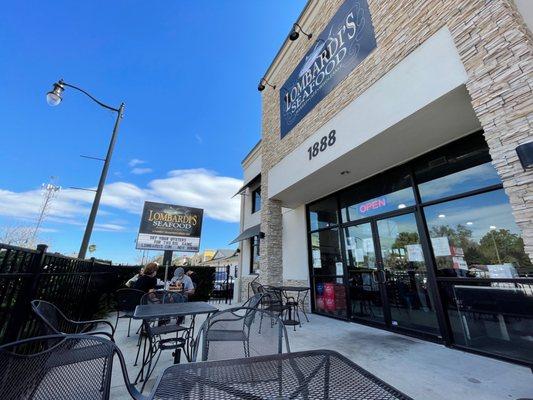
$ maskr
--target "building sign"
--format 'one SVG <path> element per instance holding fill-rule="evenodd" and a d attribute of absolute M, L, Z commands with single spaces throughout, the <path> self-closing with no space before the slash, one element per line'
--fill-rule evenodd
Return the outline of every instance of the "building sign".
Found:
<path fill-rule="evenodd" d="M 168 250 L 190 252 L 198 252 L 199 250 L 203 213 L 202 209 L 173 205 L 150 202 L 145 202 L 136 246 L 137 249 L 148 250 Z"/>
<path fill-rule="evenodd" d="M 376 41 L 368 5 L 366 0 L 346 0 L 316 40 L 313 45 L 281 88 L 280 93 L 281 134 L 282 138 L 356 67 L 365 59 L 376 46 Z"/>

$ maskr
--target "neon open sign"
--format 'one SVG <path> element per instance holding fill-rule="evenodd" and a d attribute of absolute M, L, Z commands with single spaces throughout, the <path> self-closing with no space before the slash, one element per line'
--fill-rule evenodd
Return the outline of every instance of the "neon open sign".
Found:
<path fill-rule="evenodd" d="M 364 203 L 359 206 L 359 211 L 362 215 L 363 214 L 367 213 L 369 211 L 378 209 L 386 206 L 387 205 L 386 198 L 382 197 L 384 198 L 381 198 Z"/>

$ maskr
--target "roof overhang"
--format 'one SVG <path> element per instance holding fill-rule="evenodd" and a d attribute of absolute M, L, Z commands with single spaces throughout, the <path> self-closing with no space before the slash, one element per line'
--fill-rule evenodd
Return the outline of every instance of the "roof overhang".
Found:
<path fill-rule="evenodd" d="M 236 238 L 231 242 L 228 244 L 231 244 L 251 238 L 255 236 L 259 236 L 261 238 L 265 237 L 264 236 L 264 232 L 263 234 L 260 230 L 260 224 L 253 226 L 245 230 Z"/>
<path fill-rule="evenodd" d="M 243 185 L 232 197 L 234 197 L 243 193 L 247 188 L 256 184 L 261 181 L 261 175 L 260 173 L 254 177 Z"/>

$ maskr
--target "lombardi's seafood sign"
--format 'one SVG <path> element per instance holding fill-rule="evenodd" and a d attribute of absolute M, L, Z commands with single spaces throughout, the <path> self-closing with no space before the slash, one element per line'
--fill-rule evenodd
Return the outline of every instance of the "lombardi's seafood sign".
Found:
<path fill-rule="evenodd" d="M 367 57 L 376 46 L 376 41 L 368 5 L 366 0 L 346 0 L 316 40 L 304 58 L 298 65 L 280 90 L 281 139 L 331 91 L 358 65 Z"/>
<path fill-rule="evenodd" d="M 198 252 L 200 242 L 203 213 L 202 209 L 173 205 L 150 202 L 145 202 L 136 246 L 137 249 L 150 250 L 168 250 Z"/>

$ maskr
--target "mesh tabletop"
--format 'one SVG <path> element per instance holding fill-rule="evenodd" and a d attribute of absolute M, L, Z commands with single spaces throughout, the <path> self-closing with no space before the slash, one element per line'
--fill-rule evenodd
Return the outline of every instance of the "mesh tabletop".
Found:
<path fill-rule="evenodd" d="M 135 319 L 146 319 L 167 318 L 191 315 L 212 313 L 218 311 L 217 308 L 205 302 L 186 302 L 182 303 L 176 303 L 154 304 L 138 305 L 135 310 L 133 317 Z"/>
<path fill-rule="evenodd" d="M 157 382 L 151 399 L 160 400 L 182 399 L 223 400 L 237 399 L 264 400 L 306 399 L 313 400 L 325 399 L 338 400 L 348 400 L 363 399 L 368 400 L 411 399 L 338 353 L 326 350 L 311 351 L 220 361 L 177 365 L 167 368 Z"/>

